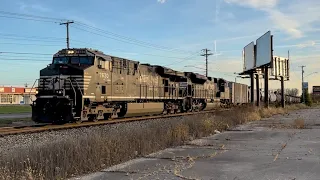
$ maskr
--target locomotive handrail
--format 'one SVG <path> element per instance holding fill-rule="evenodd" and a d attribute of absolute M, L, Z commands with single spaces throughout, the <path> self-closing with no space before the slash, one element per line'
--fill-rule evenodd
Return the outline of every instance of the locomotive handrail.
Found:
<path fill-rule="evenodd" d="M 76 79 L 72 78 L 73 81 L 74 79 L 77 84 L 78 88 L 79 89 L 82 96 L 83 96 L 83 94 L 82 90 L 79 85 L 79 84 Z"/>
<path fill-rule="evenodd" d="M 76 101 L 77 97 L 75 89 L 71 80 L 69 79 L 71 78 L 68 78 L 66 79 L 70 81 L 70 84 L 74 92 L 75 96 L 74 103 L 75 101 L 75 107 L 77 103 L 76 104 L 77 100 Z"/>
<path fill-rule="evenodd" d="M 30 101 L 32 101 L 31 94 L 32 90 L 35 85 L 35 83 L 40 79 L 36 79 L 32 86 L 30 91 L 29 94 Z"/>

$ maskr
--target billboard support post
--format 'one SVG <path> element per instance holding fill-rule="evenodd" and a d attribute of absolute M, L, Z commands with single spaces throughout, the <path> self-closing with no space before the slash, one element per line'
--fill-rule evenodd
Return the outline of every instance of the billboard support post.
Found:
<path fill-rule="evenodd" d="M 259 108 L 260 104 L 260 94 L 259 79 L 259 74 L 255 74 L 256 78 L 256 91 L 257 97 L 256 95 L 257 99 L 256 97 L 257 101 L 257 104 L 256 104 Z"/>
<path fill-rule="evenodd" d="M 285 77 L 281 76 L 281 104 L 283 109 L 285 106 L 285 101 L 284 86 L 284 78 Z"/>
<path fill-rule="evenodd" d="M 269 96 L 268 98 L 269 94 L 268 96 L 269 88 L 269 79 L 268 72 L 269 74 L 268 69 L 270 67 L 266 66 L 263 68 L 265 69 L 264 72 L 264 80 L 265 88 L 264 92 L 265 100 L 264 98 L 265 106 L 267 109 L 269 106 Z"/>
<path fill-rule="evenodd" d="M 251 103 L 254 104 L 254 74 L 253 71 L 250 75 L 251 85 L 251 90 L 250 88 L 251 93 L 250 91 L 251 99 Z"/>

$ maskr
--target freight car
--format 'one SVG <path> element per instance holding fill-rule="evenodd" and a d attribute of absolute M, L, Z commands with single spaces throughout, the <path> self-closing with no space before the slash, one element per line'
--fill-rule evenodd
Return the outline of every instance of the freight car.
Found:
<path fill-rule="evenodd" d="M 270 90 L 268 93 L 269 103 L 273 105 L 280 105 L 281 103 L 281 93 L 278 93 L 280 92 Z M 300 103 L 300 97 L 298 96 L 294 96 L 286 94 L 285 95 L 285 103 L 288 104 L 293 104 Z M 259 98 L 260 102 L 264 102 L 264 91 L 260 91 Z M 256 94 L 255 92 L 254 99 L 255 99 L 254 102 L 256 102 Z M 250 95 L 250 91 L 249 94 Z M 250 98 L 250 96 L 248 97 Z"/>

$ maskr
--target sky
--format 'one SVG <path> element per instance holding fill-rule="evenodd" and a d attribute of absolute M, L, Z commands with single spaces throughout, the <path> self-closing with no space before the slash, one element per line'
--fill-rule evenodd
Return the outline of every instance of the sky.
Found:
<path fill-rule="evenodd" d="M 86 47 L 100 50 L 107 54 L 139 61 L 143 63 L 155 64 L 165 66 L 182 71 L 191 71 L 204 74 L 205 60 L 202 49 L 207 48 L 213 55 L 209 56 L 209 76 L 235 81 L 236 74 L 243 70 L 242 50 L 248 44 L 257 39 L 269 30 L 273 36 L 274 55 L 285 57 L 290 49 L 290 80 L 285 83 L 286 88 L 301 88 L 301 65 L 305 66 L 305 81 L 309 81 L 309 90 L 315 85 L 319 85 L 320 73 L 320 49 L 318 35 L 320 28 L 320 1 L 316 0 L 197 0 L 141 0 L 137 1 L 119 0 L 64 1 L 58 0 L 17 0 L 15 1 L 2 1 L 0 9 L 0 52 L 15 52 L 13 53 L 0 53 L 0 85 L 22 86 L 27 82 L 30 87 L 39 76 L 39 71 L 52 62 L 52 55 L 61 49 L 66 47 L 66 26 L 59 23 L 69 20 L 76 22 L 70 25 L 70 48 L 81 48 Z M 270 81 L 270 89 L 280 88 L 280 81 Z M 249 84 L 249 79 L 236 78 L 237 82 Z"/>

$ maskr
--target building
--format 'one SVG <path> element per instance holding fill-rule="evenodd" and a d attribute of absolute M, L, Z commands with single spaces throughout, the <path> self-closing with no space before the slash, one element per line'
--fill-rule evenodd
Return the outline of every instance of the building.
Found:
<path fill-rule="evenodd" d="M 37 92 L 38 91 L 34 88 L 15 87 L 0 87 L 0 105 L 19 104 L 31 104 L 33 100 L 35 100 L 36 97 L 35 96 Z"/>
<path fill-rule="evenodd" d="M 313 86 L 312 91 L 312 98 L 314 102 L 320 102 L 320 86 Z"/>

